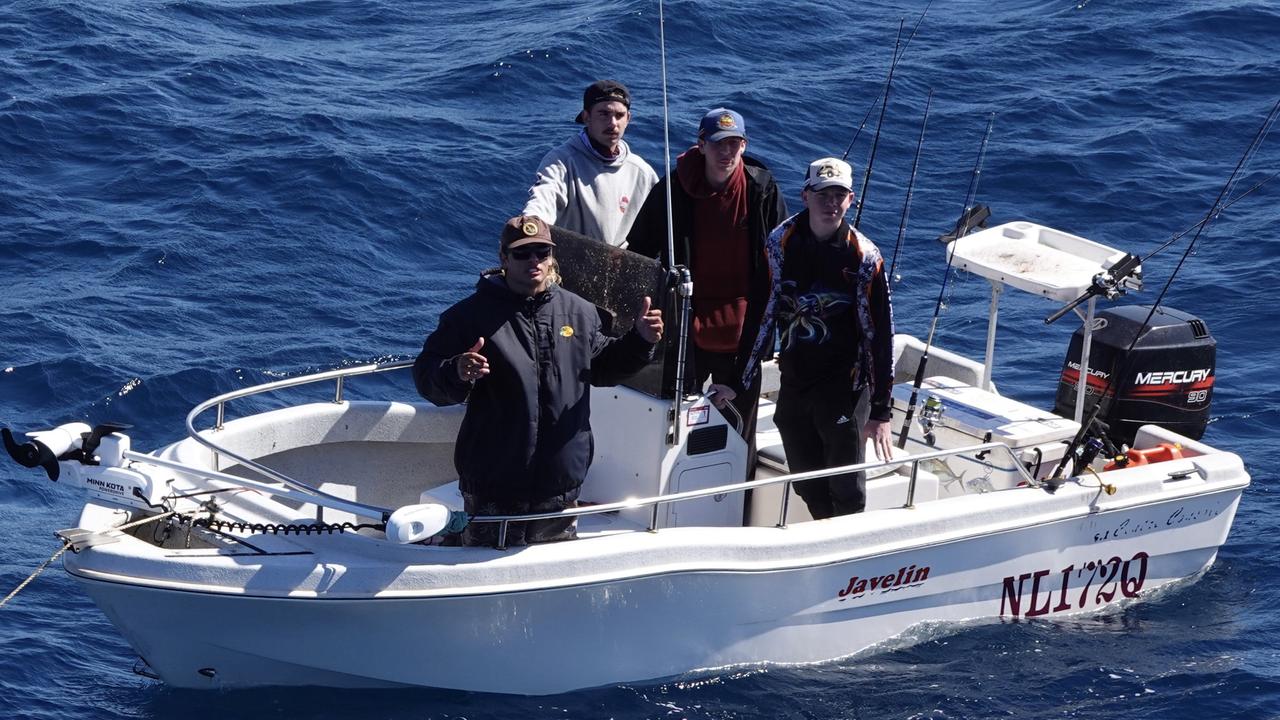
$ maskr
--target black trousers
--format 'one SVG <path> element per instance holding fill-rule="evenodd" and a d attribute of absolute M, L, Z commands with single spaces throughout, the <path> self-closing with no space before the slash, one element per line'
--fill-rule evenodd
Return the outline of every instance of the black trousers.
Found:
<path fill-rule="evenodd" d="M 800 389 L 783 384 L 779 392 L 774 418 L 782 440 L 790 472 L 795 473 L 864 462 L 865 446 L 862 429 L 869 417 L 869 398 L 866 390 L 852 391 L 848 380 L 824 382 Z M 865 473 L 857 472 L 799 482 L 792 486 L 805 502 L 814 520 L 861 512 L 866 508 Z"/>
<path fill-rule="evenodd" d="M 468 515 L 494 516 L 519 515 L 556 511 L 576 507 L 580 487 L 562 495 L 538 501 L 496 501 L 468 493 L 463 493 L 464 509 Z M 520 546 L 529 544 L 576 539 L 576 527 L 575 518 L 555 518 L 549 519 L 507 523 L 506 546 Z M 500 523 L 468 523 L 462 534 L 462 544 L 468 546 L 498 546 Z"/>

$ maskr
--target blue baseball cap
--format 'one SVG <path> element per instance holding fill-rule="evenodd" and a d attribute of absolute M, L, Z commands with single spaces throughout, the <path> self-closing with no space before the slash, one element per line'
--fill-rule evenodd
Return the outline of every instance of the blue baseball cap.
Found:
<path fill-rule="evenodd" d="M 734 137 L 746 138 L 745 127 L 745 122 L 741 114 L 729 109 L 721 107 L 711 110 L 702 117 L 699 129 L 699 139 L 711 142 L 717 142 L 725 138 Z"/>

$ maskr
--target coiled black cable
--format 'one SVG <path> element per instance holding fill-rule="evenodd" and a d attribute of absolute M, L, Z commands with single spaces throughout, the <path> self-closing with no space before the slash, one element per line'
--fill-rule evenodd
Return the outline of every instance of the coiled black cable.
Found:
<path fill-rule="evenodd" d="M 201 527 L 218 532 L 234 531 L 276 535 L 287 534 L 309 535 L 314 534 L 337 534 L 364 529 L 385 531 L 386 525 L 382 523 L 370 524 L 357 524 L 349 522 L 335 523 L 309 523 L 305 524 L 289 523 L 284 524 L 272 523 L 251 523 L 238 521 L 222 520 L 210 517 L 195 518 L 185 515 L 179 515 L 176 520 L 181 524 Z"/>

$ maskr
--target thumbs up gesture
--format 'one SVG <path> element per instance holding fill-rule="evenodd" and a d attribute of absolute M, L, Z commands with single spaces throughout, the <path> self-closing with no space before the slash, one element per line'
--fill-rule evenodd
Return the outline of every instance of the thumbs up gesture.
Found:
<path fill-rule="evenodd" d="M 663 330 L 663 323 L 660 309 L 652 308 L 651 297 L 645 296 L 635 322 L 635 328 L 642 339 L 651 344 L 657 343 L 661 339 Z"/>
<path fill-rule="evenodd" d="M 484 338 L 478 338 L 471 348 L 465 352 L 455 356 L 454 361 L 456 371 L 460 379 L 465 382 L 473 382 L 489 374 L 490 370 L 487 358 L 479 353 L 484 345 Z"/>

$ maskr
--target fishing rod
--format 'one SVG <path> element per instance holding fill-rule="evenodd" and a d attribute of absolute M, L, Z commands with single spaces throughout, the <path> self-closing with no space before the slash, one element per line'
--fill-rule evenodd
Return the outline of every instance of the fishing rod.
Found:
<path fill-rule="evenodd" d="M 855 231 L 859 226 L 862 213 L 865 206 L 865 199 L 869 184 L 883 124 L 887 110 L 894 72 L 896 68 L 899 56 L 899 42 L 901 38 L 903 26 L 901 19 L 892 60 L 884 89 L 882 92 L 883 100 L 876 131 L 872 144 L 862 185 L 857 197 L 857 207 L 853 223 Z"/>
<path fill-rule="evenodd" d="M 1279 172 L 1265 178 L 1247 190 L 1221 205 L 1213 212 L 1172 237 L 1143 258 L 1128 253 L 1110 268 L 1094 277 L 1089 289 L 1045 319 L 1045 324 L 1051 324 L 1089 299 L 1100 295 L 1112 300 L 1124 292 L 1123 284 L 1127 277 L 1152 258 L 1192 231 L 1202 227 L 1237 202 L 1255 191 L 1278 176 Z"/>
<path fill-rule="evenodd" d="M 664 154 L 666 230 L 668 289 L 674 287 L 679 316 L 678 332 L 673 334 L 676 345 L 676 362 L 671 406 L 669 410 L 670 424 L 668 428 L 667 441 L 670 446 L 679 443 L 681 404 L 685 395 L 685 386 L 688 373 L 693 281 L 689 266 L 676 264 L 675 253 L 672 191 L 671 153 L 669 134 L 669 121 L 668 84 L 665 38 L 665 17 L 663 0 L 658 0 L 659 16 L 661 72 L 663 107 L 663 132 Z"/>
<path fill-rule="evenodd" d="M 921 129 L 914 158 L 906 193 L 898 234 L 895 244 L 889 272 L 887 279 L 887 283 L 895 277 L 896 261 L 900 247 L 903 241 L 908 221 L 910 206 L 912 201 L 914 184 L 917 174 L 930 108 L 933 91 L 930 89 L 927 97 L 921 125 Z"/>
<path fill-rule="evenodd" d="M 1171 284 L 1193 251 L 1200 237 L 1210 224 L 1221 214 L 1223 198 L 1228 196 L 1242 170 L 1254 156 L 1270 132 L 1280 114 L 1280 99 L 1278 99 L 1269 112 L 1249 145 L 1241 156 L 1223 188 L 1215 199 L 1210 209 L 1196 231 L 1156 299 L 1141 327 L 1145 328 L 1160 305 Z M 1136 333 L 1127 351 L 1131 351 L 1138 338 Z"/>
<path fill-rule="evenodd" d="M 886 113 L 895 70 L 909 43 L 915 36 L 930 6 L 926 5 L 917 21 L 907 42 L 902 47 L 900 52 L 898 45 L 902 35 L 903 23 L 901 19 L 892 60 L 884 89 L 881 94 L 883 99 L 880 115 L 864 175 L 863 183 L 856 199 L 857 205 L 853 225 L 856 230 L 859 226 L 862 213 L 866 205 L 865 201 L 873 169 L 882 128 Z M 862 130 L 861 126 L 846 150 L 845 157 Z"/>
<path fill-rule="evenodd" d="M 1245 191 L 1221 205 L 1215 213 L 1202 219 L 1180 232 L 1174 235 L 1167 241 L 1147 255 L 1143 260 L 1148 260 L 1167 248 L 1187 234 L 1219 215 L 1240 200 L 1249 195 L 1280 175 L 1279 171 L 1266 177 Z"/>
<path fill-rule="evenodd" d="M 680 315 L 679 331 L 674 339 L 677 344 L 674 392 L 670 412 L 671 423 L 668 435 L 669 444 L 676 444 L 679 440 L 679 428 L 680 406 L 683 398 L 688 357 L 688 330 L 690 323 L 692 295 L 693 289 L 691 275 L 687 267 L 675 267 L 675 256 L 672 192 L 672 179 L 670 157 L 668 87 L 665 45 L 665 20 L 663 0 L 658 0 L 661 71 L 664 122 L 663 126 L 667 251 L 668 272 L 675 271 L 675 286 Z"/>
<path fill-rule="evenodd" d="M 658 0 L 661 73 L 663 113 L 664 175 L 670 181 L 671 176 L 669 124 L 668 84 L 665 45 L 665 28 L 664 5 L 663 0 Z M 667 230 L 667 254 L 668 262 L 674 264 L 674 239 L 671 184 L 669 181 L 665 184 L 665 195 Z"/>
<path fill-rule="evenodd" d="M 982 139 L 966 196 L 963 211 L 953 231 L 940 237 L 939 240 L 947 244 L 966 235 L 976 227 L 980 227 L 990 215 L 989 207 L 975 204 L 977 188 L 988 143 L 996 116 L 992 113 Z M 931 322 L 924 349 L 919 361 L 907 410 L 897 443 L 898 448 L 905 448 L 929 356 L 929 352 L 936 330 L 954 257 L 954 248 L 949 248 L 944 276 Z"/>
<path fill-rule="evenodd" d="M 882 90 L 869 106 L 853 137 L 840 158 L 846 160 L 852 148 L 866 124 L 870 116 L 883 97 L 884 91 Z M 916 23 L 911 34 L 903 44 L 899 53 L 896 49 L 890 68 L 890 73 L 902 58 L 919 28 L 933 1 L 929 0 Z M 895 40 L 895 48 L 897 48 L 900 39 L 901 27 L 900 23 L 899 37 Z"/>
<path fill-rule="evenodd" d="M 1241 171 L 1255 155 L 1280 115 L 1280 98 L 1269 112 L 1204 217 L 1193 226 L 1196 231 L 1142 323 L 1138 328 L 1124 353 L 1116 357 L 1113 368 L 1127 371 L 1132 351 L 1153 317 L 1174 279 L 1194 250 L 1196 244 L 1206 228 L 1217 218 L 1226 207 L 1222 202 L 1234 186 Z M 1083 423 L 1048 480 L 1049 487 L 1055 487 L 1064 479 L 1062 474 L 1067 464 L 1075 455 L 1095 423 L 1105 396 L 1105 391 L 1099 394 L 1088 416 L 1088 421 Z M 1270 179 L 1270 177 L 1231 201 L 1232 203 L 1255 190 Z M 1111 377 L 1124 377 L 1128 372 L 1113 373 Z M 1122 358 L 1126 360 L 1125 365 L 1118 365 Z M 1080 377 L 1077 382 L 1084 382 L 1086 378 Z M 1086 462 L 1078 462 L 1077 466 L 1084 466 Z M 1084 461 L 1084 452 L 1080 458 Z"/>

